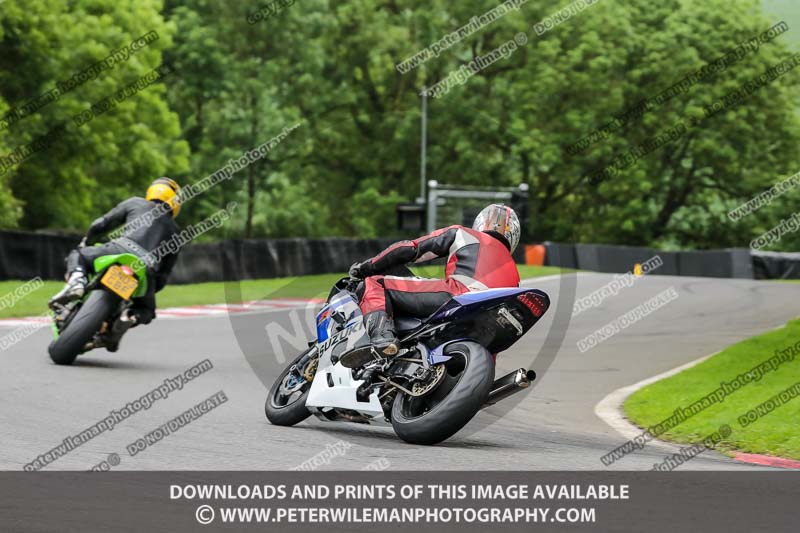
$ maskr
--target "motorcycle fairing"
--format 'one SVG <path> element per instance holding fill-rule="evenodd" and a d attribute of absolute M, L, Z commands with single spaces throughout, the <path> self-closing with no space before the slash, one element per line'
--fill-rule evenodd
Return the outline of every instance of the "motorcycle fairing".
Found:
<path fill-rule="evenodd" d="M 338 364 L 338 356 L 353 348 L 366 334 L 361 311 L 353 294 L 346 291 L 332 292 L 328 305 L 327 303 L 316 316 L 317 336 L 317 348 L 320 352 L 318 368 L 310 388 L 306 404 L 310 411 L 321 420 L 328 421 L 339 419 L 368 423 L 384 423 L 384 413 L 376 390 L 369 396 L 368 401 L 357 401 L 356 390 L 365 381 L 353 379 L 353 371 Z M 516 324 L 519 329 L 494 344 L 499 353 L 519 338 L 534 324 L 549 305 L 549 299 L 543 291 L 526 288 L 502 288 L 466 293 L 452 298 L 429 317 L 416 321 L 418 325 L 403 335 L 404 343 L 416 336 L 425 336 L 433 332 L 441 332 L 452 326 L 488 323 L 496 324 L 509 318 L 498 318 L 498 314 L 513 308 L 516 312 L 525 308 L 520 297 L 536 298 L 537 305 L 543 310 L 537 315 L 531 311 L 522 324 Z M 445 332 L 443 341 L 431 350 L 420 343 L 418 349 L 427 351 L 428 363 L 432 365 L 447 361 L 451 357 L 444 352 L 448 345 L 469 338 L 464 335 L 451 336 Z"/>
<path fill-rule="evenodd" d="M 542 291 L 535 289 L 517 287 L 509 288 L 490 289 L 465 293 L 453 297 L 431 316 L 429 320 L 439 320 L 445 318 L 453 318 L 456 314 L 460 315 L 466 311 L 473 312 L 476 310 L 486 309 L 502 303 L 512 297 L 517 297 L 526 293 L 531 293 L 540 298 L 545 302 L 545 310 L 549 305 L 549 297 Z"/>

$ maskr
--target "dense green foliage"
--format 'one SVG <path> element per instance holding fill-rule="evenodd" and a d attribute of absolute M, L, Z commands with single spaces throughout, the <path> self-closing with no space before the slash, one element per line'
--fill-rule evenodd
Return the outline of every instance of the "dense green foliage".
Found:
<path fill-rule="evenodd" d="M 703 117 L 703 109 L 790 56 L 800 28 L 795 28 L 572 156 L 566 147 L 780 21 L 764 14 L 758 0 L 603 0 L 538 36 L 533 26 L 570 2 L 531 0 L 403 75 L 394 66 L 499 4 L 499 0 L 280 0 L 265 4 L 216 0 L 7 0 L 0 5 L 0 117 L 109 54 L 113 50 L 154 29 L 160 38 L 127 59 L 0 132 L 0 156 L 66 122 L 67 128 L 50 146 L 0 174 L 0 226 L 78 230 L 125 195 L 139 194 L 151 178 L 165 173 L 184 183 L 196 182 L 297 123 L 301 125 L 258 161 L 186 204 L 183 223 L 199 220 L 234 199 L 243 207 L 217 237 L 395 234 L 395 203 L 409 201 L 419 194 L 420 91 L 525 31 L 529 42 L 429 103 L 428 176 L 448 184 L 531 187 L 529 235 L 536 239 L 656 245 L 672 247 L 743 246 L 794 212 L 800 191 L 793 191 L 734 224 L 725 213 L 800 169 L 800 122 L 796 113 L 800 68 L 787 73 L 726 109 L 691 126 L 685 134 L 651 152 L 612 177 L 589 179 L 629 151 L 679 122 Z M 165 62 L 176 71 L 79 128 L 70 118 Z M 785 235 L 777 248 L 792 249 L 800 244 L 800 233 Z M 265 5 L 273 6 L 263 21 L 251 16 Z M 781 8 L 777 0 L 769 1 L 769 14 Z"/>

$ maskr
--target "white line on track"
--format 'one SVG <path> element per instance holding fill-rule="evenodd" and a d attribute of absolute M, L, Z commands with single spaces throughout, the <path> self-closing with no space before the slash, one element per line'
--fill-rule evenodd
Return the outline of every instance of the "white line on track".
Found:
<path fill-rule="evenodd" d="M 630 422 L 623 414 L 622 405 L 629 396 L 640 389 L 662 379 L 675 375 L 704 361 L 720 352 L 715 352 L 657 375 L 628 386 L 615 390 L 602 399 L 595 407 L 595 414 L 602 420 L 628 440 L 643 434 L 643 429 Z M 676 450 L 682 447 L 655 439 L 648 442 L 648 445 L 654 445 Z"/>
<path fill-rule="evenodd" d="M 610 426 L 625 437 L 630 439 L 641 434 L 643 430 L 626 419 L 622 411 L 622 405 L 628 397 L 640 389 L 650 384 L 674 375 L 698 364 L 721 352 L 717 351 L 654 376 L 625 387 L 615 390 L 601 400 L 595 407 L 595 414 Z M 673 448 L 680 449 L 677 445 L 654 439 L 651 443 Z M 767 331 L 774 331 L 784 328 L 786 324 L 781 324 Z"/>

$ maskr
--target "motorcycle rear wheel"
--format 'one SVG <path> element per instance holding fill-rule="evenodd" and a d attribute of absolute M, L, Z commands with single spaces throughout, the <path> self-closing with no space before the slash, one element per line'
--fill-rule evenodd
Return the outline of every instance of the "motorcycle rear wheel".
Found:
<path fill-rule="evenodd" d="M 444 352 L 453 358 L 446 362 L 446 373 L 443 383 L 427 396 L 413 397 L 398 391 L 393 403 L 391 421 L 396 434 L 405 441 L 413 444 L 432 445 L 444 441 L 462 429 L 477 413 L 486 402 L 494 380 L 495 368 L 494 361 L 490 353 L 480 344 L 470 341 L 459 341 L 448 346 Z"/>
<path fill-rule="evenodd" d="M 85 345 L 89 342 L 100 329 L 104 321 L 108 319 L 119 304 L 120 298 L 104 290 L 99 289 L 92 292 L 65 329 L 60 332 L 59 337 L 50 344 L 48 351 L 53 362 L 59 365 L 69 365 L 73 363 L 77 356 L 83 353 Z"/>

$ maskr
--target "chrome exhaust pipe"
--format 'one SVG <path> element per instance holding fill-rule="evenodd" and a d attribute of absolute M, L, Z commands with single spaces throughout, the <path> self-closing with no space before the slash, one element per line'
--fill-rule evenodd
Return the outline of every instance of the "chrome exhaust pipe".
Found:
<path fill-rule="evenodd" d="M 532 370 L 528 370 L 521 368 L 494 381 L 491 391 L 484 407 L 492 405 L 528 387 L 536 377 L 536 373 Z"/>

